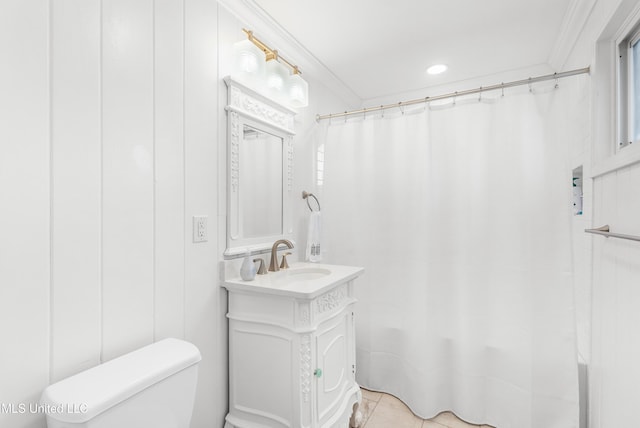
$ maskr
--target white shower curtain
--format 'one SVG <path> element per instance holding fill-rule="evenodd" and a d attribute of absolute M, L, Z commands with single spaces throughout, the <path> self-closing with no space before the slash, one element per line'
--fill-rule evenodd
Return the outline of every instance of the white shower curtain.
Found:
<path fill-rule="evenodd" d="M 324 155 L 324 176 L 319 190 L 323 203 L 325 256 L 328 263 L 364 266 L 367 273 L 357 280 L 357 379 L 362 386 L 393 394 L 406 402 L 417 415 L 427 418 L 449 409 L 468 422 L 507 428 L 578 428 L 578 396 L 570 237 L 571 175 L 567 149 L 573 135 L 583 135 L 574 116 L 587 76 L 562 80 L 559 89 L 528 88 L 481 101 L 461 102 L 449 108 L 433 108 L 400 114 L 344 120 L 321 124 Z"/>

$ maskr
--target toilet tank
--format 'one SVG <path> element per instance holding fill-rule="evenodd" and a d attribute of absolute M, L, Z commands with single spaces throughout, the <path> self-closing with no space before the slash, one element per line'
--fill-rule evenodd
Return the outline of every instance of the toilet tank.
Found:
<path fill-rule="evenodd" d="M 201 356 L 199 350 L 191 343 L 176 339 L 168 338 L 142 348 L 77 374 L 47 387 L 43 393 L 40 403 L 46 415 L 48 428 L 189 428 L 197 384 L 197 369 Z"/>

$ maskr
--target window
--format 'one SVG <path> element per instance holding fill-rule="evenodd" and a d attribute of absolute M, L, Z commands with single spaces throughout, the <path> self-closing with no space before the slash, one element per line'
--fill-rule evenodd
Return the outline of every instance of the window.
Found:
<path fill-rule="evenodd" d="M 599 176 L 635 163 L 640 162 L 640 0 L 620 0 L 619 5 L 596 40 L 593 77 L 591 81 L 592 119 L 593 120 L 591 154 L 592 159 L 591 176 Z"/>
<path fill-rule="evenodd" d="M 324 143 L 318 147 L 316 155 L 317 156 L 316 163 L 316 175 L 317 183 L 316 183 L 318 187 L 322 187 L 324 180 L 324 155 L 325 147 Z"/>
<path fill-rule="evenodd" d="M 631 144 L 636 144 L 640 143 L 640 25 L 636 25 L 630 30 L 625 32 L 623 38 L 618 44 L 618 112 L 618 141 L 619 149 L 623 149 Z"/>

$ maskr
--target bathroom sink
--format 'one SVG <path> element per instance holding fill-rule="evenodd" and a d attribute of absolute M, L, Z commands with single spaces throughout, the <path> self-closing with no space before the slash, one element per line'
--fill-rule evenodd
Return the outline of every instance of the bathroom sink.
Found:
<path fill-rule="evenodd" d="M 298 287 L 306 285 L 310 282 L 316 281 L 326 277 L 330 276 L 332 272 L 330 268 L 312 267 L 295 265 L 291 268 L 281 270 L 277 272 L 271 272 L 264 276 L 275 286 L 280 287 L 286 286 L 293 287 L 297 286 Z"/>
<path fill-rule="evenodd" d="M 283 280 L 300 281 L 316 280 L 328 275 L 332 273 L 329 269 L 321 268 L 300 268 L 298 269 L 289 269 L 281 272 L 285 273 L 282 278 Z"/>
<path fill-rule="evenodd" d="M 358 267 L 300 262 L 302 263 L 293 263 L 289 269 L 283 269 L 277 272 L 270 272 L 264 275 L 257 275 L 253 281 L 244 281 L 239 278 L 226 279 L 223 286 L 230 290 L 241 290 L 246 291 L 308 298 L 318 295 L 339 283 L 350 281 L 363 273 L 363 269 Z"/>

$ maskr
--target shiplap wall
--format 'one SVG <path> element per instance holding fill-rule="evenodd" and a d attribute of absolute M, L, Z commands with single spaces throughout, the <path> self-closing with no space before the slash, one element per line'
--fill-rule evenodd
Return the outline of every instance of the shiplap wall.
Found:
<path fill-rule="evenodd" d="M 49 65 L 48 61 L 49 39 L 49 12 L 47 2 L 39 0 L 0 2 L 0 50 L 2 57 L 0 68 L 0 333 L 2 340 L 0 351 L 0 404 L 14 404 L 36 400 L 42 388 L 49 380 L 49 290 L 51 268 L 49 247 L 50 219 Z M 16 415 L 0 412 L 0 426 L 33 427 L 42 426 L 39 415 Z"/>
<path fill-rule="evenodd" d="M 603 428 L 637 425 L 637 385 L 640 381 L 640 343 L 637 339 L 640 320 L 640 245 L 636 242 L 585 234 L 583 228 L 609 224 L 614 232 L 640 236 L 640 164 L 636 163 L 619 169 L 611 169 L 590 180 L 593 191 L 585 194 L 585 208 L 590 211 L 585 222 L 575 227 L 576 248 L 586 262 L 581 265 L 583 271 L 577 273 L 581 279 L 577 290 L 578 317 L 581 311 L 589 317 L 582 317 L 589 322 L 588 330 L 591 348 L 587 360 L 589 367 L 589 428 Z M 589 18 L 581 30 L 580 36 L 565 63 L 565 69 L 570 69 L 578 64 L 592 64 L 591 98 L 592 112 L 590 119 L 591 136 L 585 141 L 585 178 L 591 174 L 590 165 L 602 163 L 601 157 L 613 148 L 616 139 L 608 135 L 607 126 L 615 127 L 614 111 L 607 111 L 606 103 L 602 108 L 602 86 L 610 86 L 610 79 L 606 77 L 609 67 L 596 61 L 596 42 L 602 38 L 606 40 L 621 27 L 625 19 L 631 15 L 630 11 L 640 6 L 640 0 L 598 0 L 585 3 L 591 5 Z"/>
<path fill-rule="evenodd" d="M 593 354 L 591 372 L 591 414 L 590 427 L 597 428 L 635 425 L 637 418 L 637 385 L 640 380 L 640 343 L 637 338 L 640 319 L 640 242 L 594 236 L 593 241 Z M 640 182 L 640 163 L 610 173 L 594 180 L 594 226 L 609 224 L 614 232 L 640 236 L 640 193 L 638 189 Z"/>
<path fill-rule="evenodd" d="M 0 404 L 36 403 L 45 385 L 169 335 L 194 342 L 203 353 L 193 427 L 221 426 L 226 410 L 226 339 L 224 335 L 224 296 L 218 287 L 218 171 L 218 106 L 217 44 L 218 6 L 215 0 L 7 0 L 0 2 L 0 198 Z M 45 427 L 43 414 L 0 412 L 0 427 Z M 192 244 L 191 216 L 209 215 L 209 242 Z"/>

